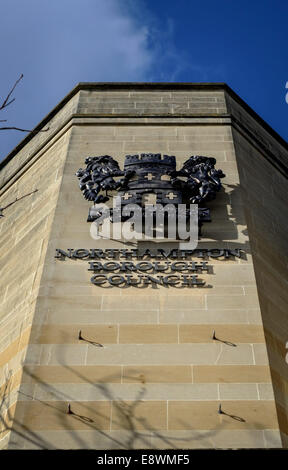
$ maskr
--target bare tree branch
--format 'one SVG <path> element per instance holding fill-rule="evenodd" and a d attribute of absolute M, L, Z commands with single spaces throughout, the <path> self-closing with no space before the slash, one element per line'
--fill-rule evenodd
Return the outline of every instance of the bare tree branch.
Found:
<path fill-rule="evenodd" d="M 10 91 L 4 100 L 2 104 L 0 104 L 0 111 L 8 107 L 9 105 L 15 101 L 15 98 L 14 98 L 10 100 L 10 98 L 13 92 L 18 84 L 22 79 L 24 76 L 22 73 L 19 78 L 18 78 Z M 10 126 L 6 127 L 0 127 L 0 131 L 3 130 L 15 130 L 23 132 L 31 132 L 35 134 L 36 134 L 40 132 L 45 132 L 49 130 L 49 127 L 45 129 L 39 130 L 33 130 L 20 128 L 13 126 Z M 0 122 L 7 122 L 6 118 L 5 120 L 0 120 Z"/>
<path fill-rule="evenodd" d="M 20 200 L 38 191 L 38 189 L 35 189 L 35 190 L 20 197 L 15 199 L 15 200 L 4 207 L 2 208 L 0 208 L 0 218 L 3 217 L 4 217 L 3 211 L 7 209 L 7 208 L 11 206 Z"/>
<path fill-rule="evenodd" d="M 43 132 L 47 132 L 49 129 L 49 127 L 45 129 L 39 130 L 29 130 L 16 127 L 0 127 L 0 131 L 3 130 L 17 130 L 23 132 L 31 132 L 37 134 L 35 133 Z"/>
<path fill-rule="evenodd" d="M 22 73 L 19 78 L 16 81 L 14 85 L 4 100 L 2 104 L 1 106 L 0 104 L 0 110 L 1 110 L 7 107 L 13 102 L 15 101 L 15 98 L 9 101 L 9 99 L 19 82 L 21 81 L 24 75 Z"/>

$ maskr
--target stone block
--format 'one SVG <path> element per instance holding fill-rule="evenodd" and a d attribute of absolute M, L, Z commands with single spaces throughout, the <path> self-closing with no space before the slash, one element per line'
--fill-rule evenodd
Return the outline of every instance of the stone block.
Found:
<path fill-rule="evenodd" d="M 178 343 L 178 329 L 176 325 L 147 325 L 121 325 L 119 329 L 119 343 L 137 344 L 158 343 Z"/>
<path fill-rule="evenodd" d="M 201 383 L 209 382 L 222 383 L 270 383 L 271 379 L 269 368 L 268 366 L 242 365 L 219 365 L 215 366 L 203 365 L 201 366 L 193 366 L 193 381 Z"/>
<path fill-rule="evenodd" d="M 235 430 L 217 429 L 217 431 L 205 430 L 182 430 L 159 431 L 152 434 L 152 444 L 153 448 L 158 449 L 207 449 L 211 448 L 222 449 L 266 448 L 262 430 Z M 275 444 L 277 441 L 277 431 L 271 431 L 271 433 L 275 433 Z"/>
<path fill-rule="evenodd" d="M 157 365 L 161 364 L 166 365 L 209 364 L 214 364 L 220 352 L 221 347 L 217 344 L 199 344 L 154 344 L 132 345 L 128 344 L 122 345 L 112 345 L 102 348 L 98 348 L 88 345 L 87 365 L 123 364 L 132 365 Z M 247 364 L 252 363 L 252 351 L 250 345 L 242 345 L 238 348 L 244 350 L 236 354 L 222 353 L 219 360 L 224 361 L 228 361 L 233 364 L 238 363 Z"/>
<path fill-rule="evenodd" d="M 175 365 L 177 366 L 169 365 L 167 366 L 163 365 L 159 366 L 155 365 L 151 365 L 147 366 L 139 364 L 138 366 L 124 366 L 122 379 L 123 383 L 168 383 L 192 383 L 192 371 L 191 366 L 187 365 Z"/>
<path fill-rule="evenodd" d="M 221 325 L 217 324 L 211 325 L 189 325 L 181 324 L 179 327 L 179 343 L 200 342 L 213 342 L 213 331 L 218 339 L 223 341 L 227 341 L 234 344 L 237 343 L 263 343 L 264 341 L 263 327 L 256 325 L 250 325 L 249 327 L 246 325 Z"/>
<path fill-rule="evenodd" d="M 278 422 L 274 402 L 266 401 L 242 401 L 225 401 L 221 409 L 227 414 L 218 414 L 219 402 L 199 402 L 195 403 L 186 401 L 178 402 L 172 401 L 168 403 L 168 430 L 204 430 L 215 429 L 240 430 L 247 429 L 253 430 L 270 429 L 278 429 Z M 233 419 L 231 415 L 242 419 Z"/>
<path fill-rule="evenodd" d="M 57 324 L 57 325 L 36 325 L 32 328 L 32 332 L 30 341 L 31 343 L 54 344 L 85 344 L 85 340 L 102 344 L 111 343 L 116 343 L 118 336 L 118 329 L 117 325 L 88 325 L 83 327 L 83 324 L 73 325 L 61 325 Z M 79 340 L 79 333 L 81 330 L 81 336 L 84 340 Z"/>
<path fill-rule="evenodd" d="M 87 353 L 88 344 L 79 344 L 75 345 L 63 344 L 54 345 L 49 344 L 37 345 L 29 345 L 34 346 L 35 350 L 33 356 L 39 357 L 36 350 L 37 347 L 40 347 L 41 353 L 38 364 L 49 365 L 84 365 Z M 31 364 L 31 361 L 26 360 L 24 364 Z"/>
<path fill-rule="evenodd" d="M 25 424 L 27 431 L 34 431 L 65 430 L 110 430 L 111 403 L 108 401 L 83 403 L 79 402 L 75 402 L 71 403 L 71 410 L 74 414 L 67 414 L 68 402 L 59 401 L 47 402 L 43 403 L 36 401 L 30 401 L 28 402 L 22 402 L 18 404 L 16 418 L 16 422 L 12 428 L 16 431 L 21 431 L 21 425 L 17 418 L 20 414 L 25 420 Z"/>
<path fill-rule="evenodd" d="M 243 383 L 239 384 L 239 383 L 234 384 L 231 383 L 227 384 L 219 384 L 219 400 L 256 400 L 259 398 L 258 394 L 257 385 L 251 383 L 249 384 Z"/>
<path fill-rule="evenodd" d="M 176 307 L 172 310 L 168 309 L 161 311 L 159 315 L 160 323 L 167 323 L 200 324 L 229 324 L 227 323 L 236 324 L 248 324 L 248 310 L 242 308 L 230 309 L 216 309 L 210 308 L 209 310 L 205 309 L 192 309 L 188 310 L 180 308 L 177 310 Z M 216 296 L 211 296 L 211 303 Z"/>
<path fill-rule="evenodd" d="M 145 431 L 158 429 L 161 430 L 167 429 L 167 405 L 165 401 L 151 401 L 149 402 L 141 401 L 139 396 L 139 399 L 131 402 L 113 402 L 112 409 L 112 430 Z"/>
<path fill-rule="evenodd" d="M 121 383 L 121 366 L 111 366 L 107 365 L 103 366 L 87 366 L 67 365 L 63 364 L 54 366 L 48 365 L 35 366 L 25 365 L 23 373 L 23 383 L 49 383 L 47 384 L 60 383 L 64 384 L 67 383 L 71 384 L 78 383 L 88 383 L 92 384 L 103 383 Z"/>

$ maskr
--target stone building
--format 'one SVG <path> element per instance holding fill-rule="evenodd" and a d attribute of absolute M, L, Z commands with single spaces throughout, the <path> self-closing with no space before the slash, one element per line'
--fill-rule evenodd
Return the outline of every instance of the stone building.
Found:
<path fill-rule="evenodd" d="M 288 335 L 287 242 L 287 143 L 275 132 L 225 84 L 145 83 L 79 83 L 35 129 L 48 131 L 29 134 L 0 164 L 0 208 L 20 199 L 4 210 L 0 222 L 1 269 L 0 358 L 1 420 L 0 448 L 6 449 L 53 449 L 88 448 L 101 449 L 160 448 L 266 448 L 288 446 L 288 365 L 286 361 Z M 109 250 L 130 249 L 132 244 L 110 239 L 93 240 L 87 216 L 91 203 L 83 198 L 75 174 L 89 156 L 111 155 L 123 169 L 124 156 L 151 152 L 175 156 L 178 169 L 192 154 L 216 158 L 216 164 L 226 175 L 216 199 L 208 203 L 211 213 L 211 223 L 204 223 L 198 247 L 211 269 L 198 274 L 207 286 L 190 288 L 149 284 L 144 288 L 95 285 L 90 281 L 89 261 L 83 250 L 94 250 Z M 136 249 L 154 246 L 152 242 L 136 242 Z M 63 256 L 57 249 L 79 256 Z M 192 260 L 202 263 L 198 252 Z M 176 242 L 164 247 L 178 246 Z"/>

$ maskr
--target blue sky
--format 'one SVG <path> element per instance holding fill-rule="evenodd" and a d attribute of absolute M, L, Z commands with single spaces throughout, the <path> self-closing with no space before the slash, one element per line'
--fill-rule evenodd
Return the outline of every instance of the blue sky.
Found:
<path fill-rule="evenodd" d="M 1 25 L 0 33 L 1 51 L 0 97 L 2 101 L 16 79 L 23 73 L 25 78 L 20 82 L 13 96 L 17 99 L 5 110 L 1 111 L 0 119 L 7 119 L 7 123 L 0 123 L 0 126 L 8 125 L 31 129 L 80 81 L 138 81 L 225 82 L 285 139 L 288 140 L 288 105 L 285 100 L 288 77 L 288 35 L 287 31 L 288 3 L 284 0 L 244 0 L 240 2 L 224 0 L 176 0 L 48 0 L 10 0 L 0 5 Z M 4 157 L 27 135 L 13 130 L 0 131 L 0 160 Z"/>

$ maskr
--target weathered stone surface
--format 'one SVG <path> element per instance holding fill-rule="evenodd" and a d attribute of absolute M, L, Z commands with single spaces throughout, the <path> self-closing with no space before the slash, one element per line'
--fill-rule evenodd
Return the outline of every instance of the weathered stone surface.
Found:
<path fill-rule="evenodd" d="M 4 412 L 6 423 L 2 428 L 0 447 L 14 449 L 50 448 L 180 448 L 263 448 L 287 446 L 287 365 L 285 361 L 287 334 L 286 235 L 288 222 L 283 216 L 286 210 L 287 188 L 278 162 L 287 163 L 287 148 L 224 87 L 194 86 L 180 88 L 170 87 L 98 88 L 92 85 L 76 90 L 67 102 L 48 118 L 49 131 L 35 135 L 2 167 L 0 181 L 1 207 L 35 189 L 39 190 L 7 208 L 1 221 L 0 239 L 4 269 L 1 275 L 0 351 L 1 393 L 7 396 Z M 89 205 L 82 197 L 75 174 L 88 156 L 108 154 L 117 159 L 122 167 L 126 153 L 168 153 L 176 156 L 178 168 L 194 153 L 214 157 L 226 175 L 222 190 L 215 201 L 209 203 L 213 223 L 204 225 L 199 246 L 203 248 L 239 248 L 245 251 L 244 257 L 227 259 L 209 258 L 210 272 L 198 275 L 206 281 L 206 288 L 185 289 L 159 287 L 140 289 L 101 288 L 91 284 L 87 260 L 67 260 L 63 262 L 54 258 L 56 248 L 124 248 L 126 244 L 113 240 L 92 240 L 86 221 Z M 217 413 L 220 401 L 225 412 L 243 418 L 243 422 Z M 23 425 L 28 429 L 27 439 L 16 435 Z M 13 432 L 8 436 L 15 412 Z M 73 414 L 66 414 L 70 401 Z"/>

